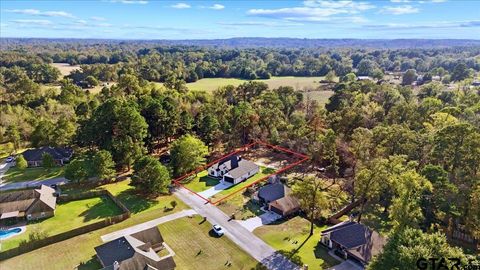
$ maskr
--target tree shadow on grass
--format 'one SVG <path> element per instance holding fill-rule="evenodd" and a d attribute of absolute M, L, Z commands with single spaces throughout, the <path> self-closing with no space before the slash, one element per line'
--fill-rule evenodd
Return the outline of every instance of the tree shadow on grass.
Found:
<path fill-rule="evenodd" d="M 216 186 L 219 182 L 219 180 L 208 176 L 203 176 L 199 178 L 199 182 L 204 182 L 205 184 L 205 186 L 209 187 Z"/>
<path fill-rule="evenodd" d="M 130 211 L 132 213 L 138 213 L 146 210 L 150 208 L 159 203 L 158 201 L 136 193 L 134 189 L 129 189 L 121 192 L 116 196 Z"/>
<path fill-rule="evenodd" d="M 78 265 L 78 270 L 97 270 L 102 268 L 102 266 L 98 260 L 96 256 L 92 256 L 91 259 L 85 262 L 81 262 L 79 266 Z"/>
<path fill-rule="evenodd" d="M 87 222 L 91 220 L 97 219 L 101 220 L 107 217 L 118 215 L 122 213 L 122 211 L 110 198 L 103 196 L 101 198 L 101 202 L 98 203 L 92 206 L 88 206 L 88 209 L 81 213 L 82 214 L 79 215 L 84 217 L 84 222 Z"/>
<path fill-rule="evenodd" d="M 314 250 L 315 258 L 323 260 L 322 268 L 327 268 L 331 267 L 340 263 L 340 261 L 338 261 L 327 253 L 329 252 L 328 249 L 320 242 L 318 242 Z"/>

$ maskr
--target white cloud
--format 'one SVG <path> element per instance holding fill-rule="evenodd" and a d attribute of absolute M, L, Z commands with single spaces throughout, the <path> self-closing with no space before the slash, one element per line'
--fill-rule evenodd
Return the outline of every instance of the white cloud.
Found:
<path fill-rule="evenodd" d="M 109 0 L 108 2 L 114 3 L 131 4 L 148 4 L 148 1 L 144 0 Z"/>
<path fill-rule="evenodd" d="M 237 22 L 218 22 L 219 25 L 232 26 L 257 26 L 278 27 L 283 27 L 300 26 L 305 25 L 301 23 L 289 22 L 285 22 L 257 21 L 239 21 Z"/>
<path fill-rule="evenodd" d="M 410 14 L 417 13 L 421 10 L 418 8 L 414 7 L 410 5 L 403 5 L 399 6 L 387 6 L 383 7 L 380 11 L 381 13 L 397 15 Z"/>
<path fill-rule="evenodd" d="M 390 2 L 395 3 L 409 3 L 412 1 L 410 0 L 390 0 Z"/>
<path fill-rule="evenodd" d="M 52 25 L 52 22 L 48 20 L 39 20 L 23 19 L 19 19 L 17 20 L 12 20 L 11 22 L 19 24 L 37 25 L 41 25 L 43 26 L 48 25 Z"/>
<path fill-rule="evenodd" d="M 345 1 L 334 1 L 312 0 L 303 1 L 303 6 L 299 7 L 293 7 L 273 9 L 250 9 L 247 14 L 254 16 L 273 18 L 291 21 L 322 22 L 334 21 L 355 22 L 363 22 L 367 20 L 357 14 L 359 14 L 367 10 L 375 8 L 375 6 L 367 2 Z"/>
<path fill-rule="evenodd" d="M 225 6 L 220 4 L 215 4 L 210 7 L 208 8 L 215 10 L 221 10 L 225 8 Z"/>
<path fill-rule="evenodd" d="M 15 9 L 11 10 L 6 10 L 6 12 L 20 14 L 30 15 L 39 16 L 54 17 L 58 17 L 75 18 L 75 16 L 67 12 L 63 11 L 42 11 L 35 9 Z"/>
<path fill-rule="evenodd" d="M 93 16 L 89 18 L 92 20 L 97 21 L 106 21 L 106 18 L 103 17 Z"/>
<path fill-rule="evenodd" d="M 403 23 L 399 24 L 397 23 L 381 24 L 365 25 L 362 27 L 373 29 L 385 30 L 404 29 L 437 29 L 444 28 L 442 29 L 461 28 L 469 28 L 476 27 L 480 28 L 480 20 L 472 20 L 468 21 L 442 21 L 430 22 L 418 24 L 413 24 Z"/>
<path fill-rule="evenodd" d="M 175 4 L 170 6 L 170 7 L 178 9 L 187 9 L 192 7 L 188 4 L 184 3 L 177 3 Z"/>

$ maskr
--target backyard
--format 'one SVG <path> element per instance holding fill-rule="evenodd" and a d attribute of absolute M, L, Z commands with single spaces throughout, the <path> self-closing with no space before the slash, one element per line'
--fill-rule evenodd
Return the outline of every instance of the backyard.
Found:
<path fill-rule="evenodd" d="M 10 168 L 4 175 L 3 180 L 8 183 L 11 182 L 18 182 L 38 180 L 44 180 L 52 178 L 63 177 L 64 173 L 64 167 L 59 167 L 59 166 L 51 168 L 36 167 L 34 168 L 27 168 L 24 170 L 20 170 L 15 166 Z"/>
<path fill-rule="evenodd" d="M 19 235 L 2 241 L 2 251 L 17 247 L 23 239 L 28 241 L 29 233 L 33 231 L 39 231 L 47 233 L 50 236 L 61 233 L 89 224 L 99 221 L 107 217 L 121 214 L 122 212 L 110 198 L 104 196 L 100 197 L 97 197 L 79 200 L 58 204 L 55 211 L 55 216 L 45 219 L 37 221 L 29 222 L 25 233 Z"/>
<path fill-rule="evenodd" d="M 290 219 L 269 225 L 265 225 L 256 229 L 254 233 L 275 249 L 286 253 L 293 258 L 297 257 L 301 262 L 302 264 L 306 264 L 313 270 L 325 269 L 332 266 L 341 263 L 329 255 L 326 248 L 319 243 L 320 239 L 320 232 L 327 227 L 325 226 L 321 227 L 315 226 L 314 233 L 313 235 L 309 237 L 310 223 L 305 219 L 299 216 Z"/>

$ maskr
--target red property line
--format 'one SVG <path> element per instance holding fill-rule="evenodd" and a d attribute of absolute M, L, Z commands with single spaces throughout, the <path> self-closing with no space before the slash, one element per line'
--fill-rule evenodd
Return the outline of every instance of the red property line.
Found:
<path fill-rule="evenodd" d="M 260 141 L 256 141 L 239 148 L 232 152 L 203 166 L 199 167 L 193 171 L 173 180 L 173 183 L 176 185 L 186 189 L 200 198 L 213 205 L 216 205 L 222 201 L 223 201 L 253 185 L 266 180 L 270 177 L 276 175 L 285 171 L 304 162 L 310 158 L 306 155 L 296 152 L 290 150 L 282 147 L 273 145 Z M 182 180 L 194 174 L 202 171 L 214 164 L 226 158 L 236 154 L 240 152 L 244 152 L 256 144 L 259 144 L 275 149 L 292 154 L 298 157 L 301 157 L 302 159 L 287 166 L 276 171 L 253 182 L 248 185 L 225 196 L 216 201 L 212 201 L 202 196 L 196 192 L 188 188 L 180 182 Z"/>

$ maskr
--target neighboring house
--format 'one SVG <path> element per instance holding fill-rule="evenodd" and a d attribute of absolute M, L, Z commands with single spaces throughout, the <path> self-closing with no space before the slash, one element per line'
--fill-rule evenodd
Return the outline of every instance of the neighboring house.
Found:
<path fill-rule="evenodd" d="M 357 81 L 373 81 L 372 77 L 368 76 L 358 76 L 357 79 Z"/>
<path fill-rule="evenodd" d="M 153 227 L 142 231 L 121 237 L 99 246 L 95 247 L 96 254 L 104 269 L 115 270 L 171 270 L 175 269 L 176 265 L 173 259 L 173 253 L 164 242 L 164 240 L 157 227 Z M 168 251 L 168 255 L 161 256 L 158 254 L 165 249 Z"/>
<path fill-rule="evenodd" d="M 50 147 L 45 147 L 47 146 L 38 148 L 26 150 L 26 151 L 22 153 L 23 157 L 25 158 L 27 162 L 29 167 L 35 167 L 42 166 L 42 159 L 44 154 L 46 153 L 51 155 L 55 161 L 56 165 L 63 165 L 71 159 L 73 152 L 70 148 Z"/>
<path fill-rule="evenodd" d="M 321 243 L 327 246 L 328 248 L 336 250 L 346 258 L 354 259 L 364 265 L 368 264 L 371 259 L 382 251 L 383 247 L 386 243 L 386 239 L 363 224 L 351 221 L 346 221 L 325 229 L 321 233 Z"/>
<path fill-rule="evenodd" d="M 291 190 L 286 186 L 281 183 L 277 182 L 275 183 L 268 184 L 259 189 L 256 196 L 261 204 L 263 204 L 267 209 L 276 213 L 283 216 L 288 216 L 294 214 L 300 210 L 300 205 L 299 201 L 295 197 L 291 196 Z"/>
<path fill-rule="evenodd" d="M 56 207 L 56 203 L 55 190 L 43 184 L 39 189 L 33 189 L 9 192 L 4 193 L 0 193 L 0 219 L 15 218 L 25 218 L 28 220 L 32 220 L 54 216 L 54 214 Z"/>
<path fill-rule="evenodd" d="M 471 85 L 475 87 L 480 86 L 480 81 L 473 81 Z"/>
<path fill-rule="evenodd" d="M 249 178 L 259 172 L 259 166 L 253 162 L 248 160 L 243 159 L 239 156 L 234 155 L 224 159 L 208 168 L 208 175 L 217 178 L 221 178 L 221 181 L 234 184 L 237 184 Z"/>

